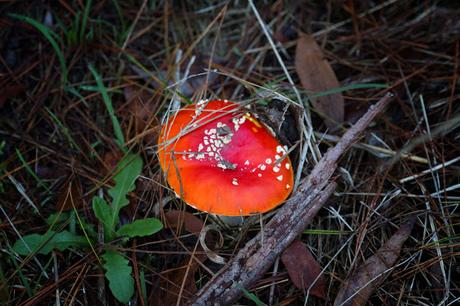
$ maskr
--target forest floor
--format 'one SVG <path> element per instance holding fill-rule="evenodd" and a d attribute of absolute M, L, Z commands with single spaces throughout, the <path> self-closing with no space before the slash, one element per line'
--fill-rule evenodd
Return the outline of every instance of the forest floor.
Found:
<path fill-rule="evenodd" d="M 240 223 L 233 226 L 216 216 L 195 210 L 177 197 L 166 181 L 157 158 L 157 143 L 162 124 L 171 109 L 205 99 L 224 99 L 249 104 L 269 126 L 276 126 L 280 107 L 286 111 L 278 137 L 290 147 L 297 185 L 307 176 L 324 153 L 364 114 L 367 108 L 390 91 L 395 97 L 340 160 L 333 179 L 338 187 L 322 209 L 289 249 L 273 263 L 268 271 L 241 292 L 240 305 L 345 305 L 453 305 L 460 302 L 459 236 L 460 226 L 460 78 L 460 6 L 453 1 L 273 1 L 65 1 L 5 1 L 0 1 L 0 305 L 111 305 L 129 302 L 133 305 L 186 305 L 269 221 L 279 210 L 242 218 Z"/>

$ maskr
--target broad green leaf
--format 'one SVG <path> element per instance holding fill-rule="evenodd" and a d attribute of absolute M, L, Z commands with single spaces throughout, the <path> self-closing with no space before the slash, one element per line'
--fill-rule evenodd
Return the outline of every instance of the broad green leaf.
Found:
<path fill-rule="evenodd" d="M 108 192 L 112 199 L 112 203 L 111 208 L 112 210 L 111 219 L 108 225 L 112 232 L 119 221 L 119 211 L 129 203 L 128 199 L 126 197 L 128 193 L 135 189 L 135 182 L 136 178 L 140 175 L 142 168 L 143 163 L 141 157 L 136 154 L 128 154 L 120 161 L 117 167 L 116 172 L 117 173 L 113 178 L 115 184 Z"/>
<path fill-rule="evenodd" d="M 69 218 L 69 214 L 66 212 L 58 212 L 52 214 L 46 219 L 46 223 L 51 226 L 54 225 L 54 226 L 59 225 L 66 222 Z"/>
<path fill-rule="evenodd" d="M 112 210 L 105 200 L 97 196 L 93 198 L 93 204 L 92 204 L 95 215 L 102 224 L 103 224 L 105 233 L 107 234 L 112 232 L 113 230 L 110 226 L 112 218 Z"/>
<path fill-rule="evenodd" d="M 27 255 L 31 253 L 47 254 L 51 252 L 54 248 L 62 251 L 70 247 L 75 247 L 88 246 L 89 244 L 86 238 L 81 236 L 76 235 L 68 231 L 64 231 L 57 233 L 55 231 L 49 230 L 46 234 L 42 235 L 38 234 L 33 234 L 25 236 L 21 239 L 16 241 L 13 248 L 18 254 L 23 255 Z"/>
<path fill-rule="evenodd" d="M 133 269 L 129 265 L 129 261 L 119 253 L 115 251 L 107 250 L 102 257 L 105 262 L 103 266 L 106 271 L 105 275 L 109 283 L 109 287 L 112 293 L 117 300 L 123 303 L 128 303 L 130 300 L 134 292 L 134 280 L 131 274 Z"/>
<path fill-rule="evenodd" d="M 136 237 L 141 237 L 151 235 L 161 230 L 163 226 L 159 219 L 154 218 L 145 219 L 137 220 L 130 224 L 126 224 L 120 228 L 116 233 L 121 236 Z"/>

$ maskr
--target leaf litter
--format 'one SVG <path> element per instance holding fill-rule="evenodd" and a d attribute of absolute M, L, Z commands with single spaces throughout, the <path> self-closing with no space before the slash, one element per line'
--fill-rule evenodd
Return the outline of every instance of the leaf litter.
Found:
<path fill-rule="evenodd" d="M 332 130 L 336 130 L 339 125 L 343 123 L 344 119 L 344 99 L 341 93 L 335 93 L 314 98 L 314 95 L 333 89 L 340 89 L 340 84 L 333 70 L 316 41 L 311 35 L 301 34 L 298 40 L 295 55 L 295 65 L 296 71 L 300 79 L 302 85 L 305 89 L 309 98 L 317 112 L 322 116 L 327 127 Z"/>
<path fill-rule="evenodd" d="M 334 305 L 351 305 L 356 306 L 361 305 L 365 305 L 372 294 L 383 282 L 389 275 L 398 258 L 404 243 L 409 237 L 415 224 L 415 218 L 411 218 L 410 220 L 400 226 L 398 230 L 391 236 L 385 244 L 380 247 L 374 255 L 370 257 L 354 271 L 344 283 L 337 294 Z"/>
<path fill-rule="evenodd" d="M 289 277 L 295 286 L 305 292 L 323 299 L 326 299 L 326 283 L 324 277 L 321 273 L 322 269 L 320 265 L 304 243 L 300 240 L 296 240 L 281 254 L 281 260 L 288 271 Z"/>

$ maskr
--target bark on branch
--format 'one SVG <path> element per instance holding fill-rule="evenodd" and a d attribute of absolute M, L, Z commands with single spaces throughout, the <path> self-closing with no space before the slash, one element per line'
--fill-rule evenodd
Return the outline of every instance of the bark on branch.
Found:
<path fill-rule="evenodd" d="M 192 305 L 230 305 L 241 296 L 241 288 L 247 288 L 265 273 L 284 249 L 300 234 L 311 221 L 335 189 L 336 184 L 330 181 L 336 169 L 338 160 L 357 138 L 390 101 L 392 95 L 388 94 L 369 109 L 343 136 L 336 146 L 330 149 L 312 170 L 311 174 L 302 181 L 298 189 L 286 202 L 260 233 L 245 245 L 232 260 L 199 291 Z"/>

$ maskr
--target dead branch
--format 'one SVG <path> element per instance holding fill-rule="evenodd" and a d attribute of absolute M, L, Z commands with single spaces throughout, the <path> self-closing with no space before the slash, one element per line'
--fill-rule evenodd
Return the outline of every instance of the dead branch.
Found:
<path fill-rule="evenodd" d="M 330 149 L 314 168 L 309 176 L 302 181 L 301 185 L 259 234 L 246 244 L 231 261 L 198 292 L 195 300 L 190 303 L 194 305 L 229 305 L 240 297 L 242 288 L 246 288 L 252 284 L 266 272 L 281 253 L 305 228 L 311 221 L 335 189 L 336 184 L 330 180 L 337 167 L 337 162 L 344 152 L 355 142 L 357 138 L 390 101 L 392 95 L 388 94 L 370 108 L 343 136 L 336 146 Z"/>

